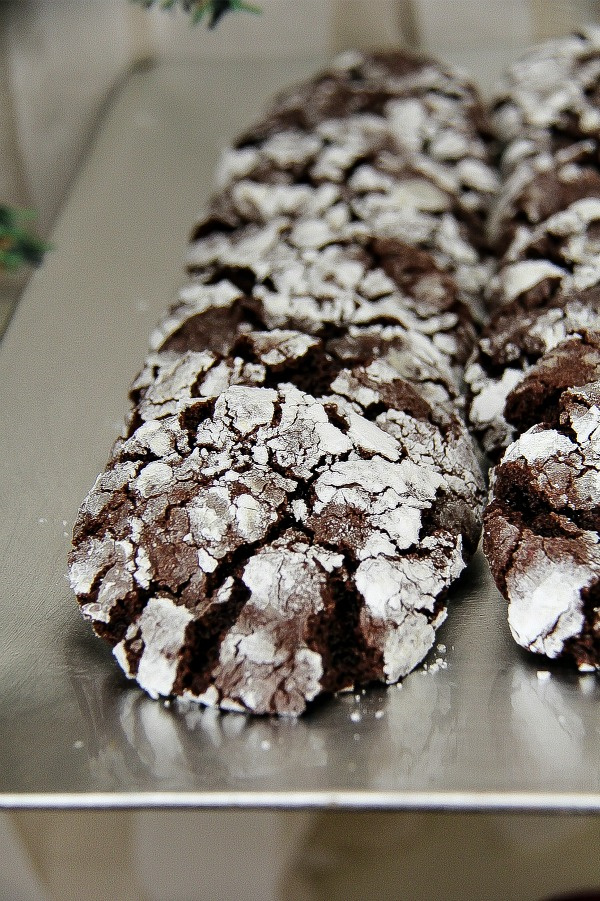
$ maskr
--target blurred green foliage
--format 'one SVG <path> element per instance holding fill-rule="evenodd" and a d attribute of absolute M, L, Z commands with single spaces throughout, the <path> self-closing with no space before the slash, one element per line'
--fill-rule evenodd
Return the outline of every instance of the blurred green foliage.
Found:
<path fill-rule="evenodd" d="M 180 8 L 190 14 L 192 23 L 197 24 L 205 20 L 209 28 L 214 28 L 227 12 L 244 11 L 254 13 L 261 13 L 259 7 L 244 0 L 132 0 L 147 9 L 158 8 L 165 10 Z"/>
<path fill-rule="evenodd" d="M 27 227 L 27 223 L 35 218 L 35 213 L 30 210 L 17 209 L 7 205 L 0 205 L 0 270 L 8 270 L 13 271 L 26 264 L 39 265 L 50 246 L 33 234 Z"/>

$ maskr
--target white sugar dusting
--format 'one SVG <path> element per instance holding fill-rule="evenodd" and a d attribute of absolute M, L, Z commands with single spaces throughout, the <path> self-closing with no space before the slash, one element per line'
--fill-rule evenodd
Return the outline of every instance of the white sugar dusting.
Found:
<path fill-rule="evenodd" d="M 135 628 L 139 633 L 144 646 L 136 675 L 136 679 L 142 688 L 153 698 L 169 694 L 173 687 L 186 628 L 193 618 L 192 613 L 184 607 L 174 604 L 169 598 L 155 597 L 150 599 L 135 623 Z M 121 664 L 127 670 L 128 666 L 124 660 L 125 650 L 122 642 L 115 647 L 113 652 Z"/>
<path fill-rule="evenodd" d="M 187 256 L 192 279 L 151 337 L 152 352 L 131 391 L 137 407 L 113 452 L 110 467 L 88 496 L 81 513 L 104 537 L 84 540 L 73 555 L 70 576 L 85 615 L 114 630 L 131 609 L 140 610 L 113 651 L 121 667 L 153 697 L 170 695 L 190 655 L 182 653 L 193 632 L 189 626 L 224 611 L 211 671 L 200 672 L 202 691 L 184 690 L 184 699 L 224 710 L 297 715 L 332 681 L 330 640 L 340 631 L 339 611 L 346 602 L 359 607 L 353 630 L 376 651 L 373 677 L 391 683 L 407 675 L 427 654 L 446 615 L 441 599 L 465 566 L 465 509 L 479 517 L 484 485 L 468 435 L 454 407 L 460 369 L 472 337 L 459 303 L 476 310 L 491 264 L 479 260 L 457 207 L 481 219 L 498 187 L 485 144 L 473 124 L 469 87 L 460 76 L 428 64 L 403 77 L 390 76 L 382 63 L 359 54 L 346 54 L 336 62 L 337 72 L 363 66 L 372 84 L 385 86 L 390 100 L 380 110 L 322 121 L 311 131 L 282 127 L 244 147 L 224 152 L 218 174 L 223 204 L 201 226 Z M 208 330 L 219 350 L 174 350 Z M 331 329 L 345 349 L 328 355 L 318 335 Z M 363 367 L 353 360 L 361 355 L 371 339 L 376 349 Z M 313 371 L 323 398 L 296 387 L 312 384 Z M 282 111 L 294 111 L 294 92 L 282 100 Z M 407 278 L 393 267 L 405 253 Z M 447 665 L 440 655 L 428 667 L 431 673 Z M 353 710 L 350 722 L 361 723 L 363 711 Z M 340 688 L 353 689 L 353 672 Z"/>
<path fill-rule="evenodd" d="M 592 583 L 597 574 L 588 566 L 578 566 L 575 562 L 555 561 L 549 558 L 540 546 L 533 561 L 528 562 L 526 570 L 514 578 L 510 573 L 507 578 L 507 588 L 509 596 L 509 625 L 518 643 L 550 657 L 557 657 L 563 649 L 566 640 L 580 633 L 584 620 L 580 590 Z"/>

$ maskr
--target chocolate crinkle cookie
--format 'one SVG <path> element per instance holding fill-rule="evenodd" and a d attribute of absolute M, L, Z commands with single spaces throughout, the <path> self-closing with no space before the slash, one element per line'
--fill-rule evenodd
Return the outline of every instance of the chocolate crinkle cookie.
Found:
<path fill-rule="evenodd" d="M 488 238 L 499 256 L 498 271 L 487 286 L 489 316 L 466 368 L 468 414 L 472 429 L 495 465 L 490 482 L 490 501 L 484 516 L 484 550 L 497 586 L 508 601 L 509 628 L 518 644 L 533 652 L 575 663 L 581 670 L 600 669 L 600 183 L 600 29 L 592 28 L 531 50 L 506 74 L 491 115 L 501 150 L 503 179 L 488 218 Z"/>
<path fill-rule="evenodd" d="M 556 423 L 535 425 L 519 437 L 506 452 L 492 479 L 492 501 L 486 510 L 484 524 L 484 549 L 497 585 L 509 602 L 508 617 L 511 631 L 518 645 L 536 653 L 572 661 L 582 670 L 600 669 L 600 381 L 594 381 L 580 388 L 568 388 L 550 405 L 553 409 L 548 418 Z"/>
<path fill-rule="evenodd" d="M 529 233 L 534 227 L 577 201 L 587 198 L 600 198 L 600 142 L 585 139 L 554 153 L 545 152 L 527 159 L 506 179 L 491 206 L 487 222 L 488 240 L 501 256 L 505 253 L 519 232 Z"/>
<path fill-rule="evenodd" d="M 243 294 L 246 316 L 253 310 L 256 322 L 267 328 L 289 325 L 312 334 L 319 334 L 328 329 L 371 324 L 399 325 L 430 338 L 452 368 L 459 373 L 471 351 L 475 338 L 474 321 L 468 306 L 461 299 L 456 280 L 437 263 L 433 255 L 397 238 L 374 238 L 364 230 L 358 236 L 355 229 L 331 228 L 326 215 L 318 222 L 302 218 L 292 225 L 284 219 L 277 219 L 266 225 L 248 225 L 229 233 L 215 231 L 195 241 L 190 250 L 187 262 L 196 280 L 180 293 L 181 307 L 206 296 L 205 284 L 221 286 L 226 282 L 236 285 Z"/>
<path fill-rule="evenodd" d="M 468 394 L 469 419 L 474 433 L 494 463 L 518 433 L 505 410 L 508 394 L 516 388 L 530 368 L 546 353 L 570 335 L 600 328 L 600 199 L 589 197 L 575 201 L 534 228 L 519 231 L 504 256 L 498 274 L 490 285 L 494 294 L 493 311 L 482 332 L 465 372 Z"/>
<path fill-rule="evenodd" d="M 378 253 L 377 243 L 381 249 L 381 257 L 400 257 L 399 265 L 406 269 L 422 270 L 424 266 L 453 284 L 452 292 L 467 309 L 469 318 L 483 319 L 482 295 L 493 274 L 493 268 L 489 258 L 481 255 L 472 242 L 468 231 L 452 212 L 448 195 L 424 178 L 408 178 L 396 184 L 390 179 L 373 175 L 366 166 L 350 177 L 350 186 L 357 189 L 354 194 L 345 186 L 326 184 L 316 187 L 304 185 L 266 185 L 241 181 L 229 194 L 221 196 L 209 216 L 197 224 L 188 254 L 188 269 L 194 276 L 210 261 L 205 258 L 220 245 L 229 256 L 240 251 L 251 254 L 253 241 L 266 242 L 265 250 L 274 258 L 269 244 L 283 237 L 282 246 L 274 249 L 279 260 L 286 246 L 309 262 L 311 253 L 334 244 L 351 244 Z"/>
<path fill-rule="evenodd" d="M 529 51 L 508 72 L 497 90 L 491 113 L 492 126 L 501 148 L 501 166 L 505 179 L 492 206 L 488 222 L 488 237 L 491 245 L 503 253 L 519 226 L 534 225 L 578 199 L 599 196 L 600 132 L 600 28 L 592 26 L 567 37 L 550 41 Z"/>
<path fill-rule="evenodd" d="M 396 157 L 408 156 L 432 168 L 442 167 L 454 184 L 489 192 L 489 183 L 498 181 L 489 164 L 493 140 L 486 114 L 476 90 L 462 72 L 427 58 L 392 52 L 371 54 L 352 52 L 340 55 L 331 66 L 313 79 L 296 86 L 276 98 L 266 116 L 238 139 L 224 157 L 226 179 L 261 171 L 264 164 L 279 171 L 281 179 L 338 180 L 374 151 L 384 150 Z M 481 178 L 488 183 L 488 188 L 479 183 Z"/>
<path fill-rule="evenodd" d="M 388 100 L 407 97 L 426 100 L 446 110 L 451 104 L 458 119 L 467 121 L 470 128 L 490 140 L 490 127 L 477 90 L 468 76 L 461 70 L 426 56 L 390 51 L 367 53 L 348 51 L 336 57 L 330 66 L 311 79 L 287 89 L 276 97 L 268 114 L 249 134 L 249 138 L 265 129 L 279 132 L 290 119 L 301 129 L 311 131 L 322 121 L 362 113 L 380 114 Z M 274 127 L 269 129 L 274 119 Z"/>
<path fill-rule="evenodd" d="M 485 238 L 485 218 L 498 189 L 498 178 L 491 160 L 489 135 L 480 102 L 464 78 L 430 62 L 395 54 L 370 56 L 345 53 L 329 71 L 280 98 L 265 119 L 223 154 L 218 175 L 221 190 L 211 208 L 214 220 L 231 228 L 247 222 L 269 222 L 275 216 L 305 219 L 303 230 L 319 236 L 331 229 L 403 241 L 433 253 L 437 263 L 456 276 L 465 301 L 481 317 L 481 293 L 493 269 Z M 196 238 L 208 233 L 207 221 L 200 222 L 195 232 Z"/>
<path fill-rule="evenodd" d="M 446 614 L 448 592 L 475 551 L 480 536 L 484 485 L 474 445 L 463 420 L 462 371 L 474 345 L 482 293 L 492 273 L 483 223 L 498 183 L 490 162 L 491 138 L 477 94 L 463 76 L 431 61 L 393 54 L 345 54 L 320 76 L 281 95 L 263 119 L 224 154 L 218 174 L 219 190 L 193 230 L 187 257 L 188 283 L 152 333 L 146 363 L 131 387 L 131 412 L 106 468 L 84 502 L 75 525 L 69 575 L 83 614 L 111 645 L 121 668 L 153 697 L 178 697 L 229 710 L 298 715 L 318 696 L 374 682 L 397 683 L 425 657 Z"/>
<path fill-rule="evenodd" d="M 295 331 L 243 333 L 227 357 L 211 351 L 161 352 L 153 356 L 132 389 L 136 403 L 127 434 L 116 444 L 110 463 L 86 499 L 76 524 L 70 566 L 71 584 L 97 633 L 110 641 L 121 667 L 153 697 L 177 695 L 223 709 L 298 715 L 318 695 L 374 681 L 394 682 L 406 675 L 426 654 L 446 613 L 446 593 L 477 545 L 484 485 L 461 417 L 434 408 L 383 359 L 371 356 L 367 341 L 346 365 L 347 346 L 328 353 L 321 340 Z"/>
<path fill-rule="evenodd" d="M 570 36 L 546 42 L 525 54 L 507 73 L 497 91 L 491 114 L 492 123 L 496 136 L 504 147 L 502 160 L 504 171 L 513 171 L 524 160 L 539 153 L 559 150 L 583 139 L 599 140 L 600 134 L 600 28 L 591 25 Z"/>

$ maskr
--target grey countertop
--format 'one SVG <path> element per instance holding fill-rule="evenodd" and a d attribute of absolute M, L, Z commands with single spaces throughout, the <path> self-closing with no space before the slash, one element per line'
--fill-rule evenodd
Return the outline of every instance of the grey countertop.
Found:
<path fill-rule="evenodd" d="M 105 462 L 127 407 L 126 389 L 145 356 L 149 331 L 183 281 L 182 262 L 189 227 L 210 192 L 219 149 L 255 118 L 262 102 L 278 88 L 314 70 L 315 59 L 262 63 L 164 65 L 133 73 L 111 107 L 53 234 L 55 249 L 34 276 L 0 347 L 0 504 L 0 807 L 270 806 L 275 807 L 374 807 L 404 809 L 520 809 L 600 811 L 600 681 L 528 658 L 510 641 L 503 604 L 479 556 L 454 591 L 450 614 L 426 666 L 408 677 L 401 687 L 377 688 L 328 700 L 299 721 L 274 721 L 192 707 L 183 711 L 148 699 L 121 675 L 109 651 L 82 619 L 65 577 L 71 527 L 79 504 Z"/>

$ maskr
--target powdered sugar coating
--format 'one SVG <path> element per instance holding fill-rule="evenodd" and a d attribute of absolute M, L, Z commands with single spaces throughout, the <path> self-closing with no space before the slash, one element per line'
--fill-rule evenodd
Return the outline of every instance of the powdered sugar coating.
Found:
<path fill-rule="evenodd" d="M 119 664 L 151 694 L 178 694 L 227 709 L 248 709 L 255 712 L 299 714 L 317 694 L 372 680 L 398 681 L 427 654 L 444 614 L 443 597 L 476 546 L 483 487 L 471 443 L 459 418 L 449 413 L 434 413 L 410 386 L 378 360 L 348 369 L 329 354 L 329 387 L 320 398 L 294 387 L 292 379 L 308 377 L 300 364 L 322 343 L 309 335 L 246 333 L 243 347 L 255 362 L 208 353 L 158 354 L 149 361 L 157 377 L 136 382 L 138 405 L 129 435 L 116 444 L 111 462 L 84 504 L 75 530 L 76 546 L 71 559 L 71 583 L 96 630 L 113 643 Z M 180 372 L 188 373 L 188 388 L 181 388 Z M 219 380 L 211 380 L 211 369 L 221 369 Z"/>
<path fill-rule="evenodd" d="M 489 240 L 501 253 L 505 252 L 518 230 L 525 228 L 529 230 L 579 199 L 600 196 L 600 175 L 598 170 L 600 159 L 600 144 L 594 140 L 582 140 L 554 152 L 544 152 L 522 160 L 507 177 L 492 204 L 487 223 Z"/>
<path fill-rule="evenodd" d="M 235 181 L 215 201 L 207 220 L 198 222 L 188 260 L 190 268 L 196 270 L 203 265 L 206 240 L 221 221 L 238 227 L 250 221 L 268 227 L 276 218 L 281 220 L 280 230 L 287 224 L 290 243 L 301 252 L 319 249 L 335 242 L 364 244 L 376 238 L 390 238 L 431 253 L 435 265 L 455 279 L 459 298 L 477 318 L 481 316 L 481 296 L 492 272 L 492 262 L 475 249 L 475 243 L 480 244 L 483 232 L 482 223 L 473 231 L 456 214 L 456 205 L 463 181 L 471 186 L 466 196 L 472 197 L 474 182 L 485 186 L 489 196 L 496 190 L 493 174 L 482 161 L 464 161 L 449 167 L 449 173 L 438 172 L 432 159 L 402 161 L 397 149 L 387 150 L 378 157 L 361 145 L 344 156 L 352 174 L 333 170 L 330 164 L 316 184 L 279 183 L 274 173 L 258 171 L 254 176 Z M 360 125 L 351 121 L 342 123 L 355 138 Z M 332 146 L 329 138 L 325 148 L 330 155 Z M 248 243 L 241 249 L 248 257 Z M 227 243 L 225 236 L 220 234 L 221 243 Z M 482 206 L 482 200 L 471 211 Z"/>
<path fill-rule="evenodd" d="M 580 334 L 586 330 L 595 331 L 600 330 L 600 310 L 585 302 L 573 300 L 560 307 L 523 312 L 508 308 L 493 317 L 478 344 L 478 348 L 465 370 L 465 380 L 469 388 L 469 420 L 473 430 L 492 459 L 497 459 L 518 433 L 515 428 L 506 418 L 505 409 L 508 395 L 515 390 L 531 369 L 531 360 L 538 360 L 571 336 Z"/>
<path fill-rule="evenodd" d="M 528 430 L 509 447 L 492 477 L 492 501 L 485 514 L 484 548 L 498 586 L 509 602 L 509 624 L 515 640 L 526 649 L 554 658 L 561 656 L 574 660 L 581 668 L 600 667 L 600 618 L 598 614 L 598 592 L 600 588 L 600 536 L 597 529 L 600 518 L 600 381 L 578 388 L 567 389 L 560 397 L 560 421 L 556 427 L 537 425 Z"/>
<path fill-rule="evenodd" d="M 315 248 L 335 239 L 364 241 L 367 236 L 396 238 L 432 253 L 436 264 L 456 278 L 460 297 L 478 318 L 482 315 L 481 294 L 491 272 L 491 262 L 474 249 L 485 244 L 483 220 L 499 186 L 495 170 L 490 162 L 489 135 L 483 110 L 475 91 L 462 74 L 427 60 L 394 53 L 353 56 L 351 66 L 345 56 L 312 81 L 300 85 L 278 98 L 267 116 L 223 154 L 218 175 L 219 190 L 207 218 L 199 221 L 194 238 L 207 237 L 213 226 L 226 223 L 228 229 L 250 222 L 268 224 L 275 218 L 300 219 L 294 229 L 294 244 L 302 249 Z"/>
<path fill-rule="evenodd" d="M 488 138 L 478 100 L 463 76 L 403 55 L 343 56 L 322 76 L 279 98 L 270 114 L 225 154 L 219 175 L 222 191 L 195 231 L 188 262 L 193 281 L 154 332 L 151 353 L 131 390 L 132 412 L 107 466 L 82 506 L 75 530 L 69 573 L 84 614 L 111 644 L 121 668 L 153 697 L 174 695 L 222 709 L 297 715 L 318 695 L 374 681 L 394 682 L 406 675 L 426 654 L 445 615 L 445 595 L 476 548 L 484 487 L 470 438 L 458 413 L 459 374 L 474 339 L 473 315 L 490 268 L 473 246 L 497 182 L 488 160 Z"/>
<path fill-rule="evenodd" d="M 581 633 L 585 620 L 580 592 L 595 582 L 594 559 L 579 565 L 569 559 L 568 554 L 557 552 L 556 544 L 547 540 L 531 538 L 528 542 L 525 554 L 516 553 L 512 572 L 507 576 L 506 584 L 509 601 L 508 620 L 511 631 L 517 643 L 529 650 L 553 658 L 560 656 L 567 641 L 576 637 Z M 590 542 L 592 550 L 597 542 Z"/>
<path fill-rule="evenodd" d="M 510 69 L 498 90 L 491 121 L 499 138 L 506 147 L 503 159 L 505 168 L 512 169 L 527 157 L 543 152 L 550 151 L 588 136 L 597 140 L 600 133 L 600 116 L 597 83 L 600 72 L 600 28 L 589 25 L 577 34 L 547 42 L 530 51 Z"/>
<path fill-rule="evenodd" d="M 597 234 L 600 217 L 600 198 L 587 197 L 576 201 L 534 228 L 517 232 L 504 258 L 504 263 L 493 283 L 496 310 L 484 328 L 475 353 L 466 368 L 465 377 L 470 393 L 470 422 L 487 451 L 494 460 L 516 435 L 515 429 L 505 418 L 503 406 L 509 394 L 535 362 L 570 336 L 600 329 L 600 243 Z"/>
<path fill-rule="evenodd" d="M 408 201 L 435 212 L 449 208 L 454 202 L 459 217 L 469 218 L 487 208 L 498 187 L 497 177 L 489 162 L 486 144 L 461 118 L 456 102 L 439 98 L 388 100 L 380 114 L 364 113 L 321 121 L 308 136 L 296 129 L 271 135 L 265 141 L 253 140 L 251 145 L 225 151 L 221 161 L 218 179 L 219 187 L 228 191 L 238 212 L 244 214 L 243 197 L 251 192 L 267 198 L 266 185 L 302 189 L 309 184 L 324 186 L 330 183 L 340 186 L 343 195 L 348 197 L 358 190 L 407 190 Z M 303 191 L 288 191 L 288 196 L 296 195 L 302 203 Z M 267 211 L 258 204 L 257 209 L 264 216 Z"/>
<path fill-rule="evenodd" d="M 372 238 L 356 222 L 341 230 L 331 230 L 322 220 L 317 229 L 310 220 L 300 220 L 292 228 L 284 218 L 264 226 L 252 224 L 238 229 L 232 234 L 214 233 L 195 242 L 190 251 L 189 263 L 198 280 L 182 294 L 182 306 L 205 296 L 200 284 L 221 279 L 239 280 L 254 314 L 266 328 L 294 327 L 311 334 L 318 334 L 327 326 L 366 326 L 375 322 L 394 323 L 428 336 L 454 368 L 464 363 L 475 337 L 470 310 L 461 300 L 457 284 L 429 254 L 398 238 Z M 297 230 L 300 224 L 307 230 L 299 236 Z"/>
<path fill-rule="evenodd" d="M 523 229 L 516 234 L 503 260 L 507 264 L 531 259 L 540 260 L 546 259 L 563 269 L 566 282 L 566 290 L 572 289 L 581 290 L 595 285 L 600 277 L 600 265 L 598 261 L 599 240 L 595 226 L 600 220 L 600 197 L 586 196 L 572 202 L 562 210 L 554 214 L 531 230 Z M 539 282 L 545 277 L 541 275 Z"/>
<path fill-rule="evenodd" d="M 493 123 L 503 147 L 502 164 L 506 178 L 488 221 L 489 234 L 502 256 L 498 273 L 491 281 L 487 299 L 495 309 L 464 376 L 470 388 L 470 420 L 494 461 L 507 448 L 491 479 L 491 501 L 484 515 L 484 549 L 498 587 L 508 601 L 508 622 L 515 641 L 532 652 L 567 659 L 586 671 L 600 668 L 600 534 L 600 390 L 600 178 L 598 174 L 600 139 L 600 28 L 590 28 L 532 50 L 509 71 L 494 106 Z"/>

